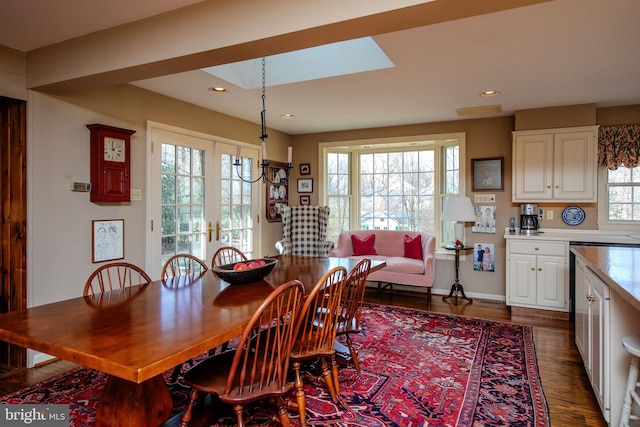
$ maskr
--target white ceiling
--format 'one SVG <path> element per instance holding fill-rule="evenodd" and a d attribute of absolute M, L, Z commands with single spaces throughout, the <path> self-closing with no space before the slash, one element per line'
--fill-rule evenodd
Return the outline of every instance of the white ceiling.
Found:
<path fill-rule="evenodd" d="M 492 116 L 509 115 L 518 110 L 595 102 L 598 107 L 640 104 L 640 0 L 555 0 L 550 2 L 372 37 L 396 66 L 392 68 L 270 87 L 267 91 L 267 123 L 269 127 L 292 134 L 297 134 L 453 120 L 460 119 L 455 109 L 500 104 L 503 112 Z M 22 51 L 26 51 L 199 2 L 191 0 L 111 0 L 107 2 L 80 0 L 0 0 L 0 44 Z M 259 123 L 261 106 L 261 90 L 240 88 L 200 70 L 131 82 L 143 88 L 253 122 Z M 488 89 L 501 91 L 498 97 L 482 98 L 478 93 Z M 207 89 L 213 86 L 225 86 L 229 91 L 224 94 L 212 94 Z M 283 113 L 293 113 L 297 118 L 286 120 L 278 117 Z"/>

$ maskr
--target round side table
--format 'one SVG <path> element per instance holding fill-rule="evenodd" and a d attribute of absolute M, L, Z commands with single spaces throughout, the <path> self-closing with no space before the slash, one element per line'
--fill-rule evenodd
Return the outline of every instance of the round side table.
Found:
<path fill-rule="evenodd" d="M 460 284 L 459 279 L 459 255 L 460 251 L 469 250 L 474 248 L 470 246 L 464 246 L 460 247 L 453 245 L 444 245 L 443 248 L 451 251 L 455 251 L 455 281 L 452 285 L 449 295 L 443 297 L 443 301 L 447 301 L 447 298 L 454 297 L 454 305 L 457 305 L 459 295 L 470 303 L 474 301 L 470 298 L 466 297 L 462 284 Z"/>

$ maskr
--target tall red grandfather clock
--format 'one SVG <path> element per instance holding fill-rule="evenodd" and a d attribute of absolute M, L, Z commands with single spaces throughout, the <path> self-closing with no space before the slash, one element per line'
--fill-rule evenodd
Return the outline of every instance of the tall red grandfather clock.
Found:
<path fill-rule="evenodd" d="M 135 131 L 99 124 L 89 124 L 88 126 L 91 136 L 90 142 L 91 146 L 90 154 L 91 160 L 91 186 L 90 201 L 98 203 L 103 202 L 130 202 L 130 137 Z"/>

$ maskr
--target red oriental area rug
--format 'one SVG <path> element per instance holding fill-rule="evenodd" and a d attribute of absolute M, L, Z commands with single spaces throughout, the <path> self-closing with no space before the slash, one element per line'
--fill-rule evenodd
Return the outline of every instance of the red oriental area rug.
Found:
<path fill-rule="evenodd" d="M 546 427 L 551 425 L 537 367 L 531 327 L 461 316 L 447 315 L 388 306 L 366 304 L 364 310 L 363 332 L 353 338 L 359 350 L 362 373 L 359 377 L 351 366 L 340 369 L 341 394 L 348 407 L 333 403 L 321 382 L 305 384 L 309 426 L 359 426 L 439 426 L 519 426 Z M 39 403 L 69 403 L 71 407 L 71 427 L 93 427 L 97 401 L 106 382 L 106 375 L 86 368 L 78 368 L 25 389 L 0 398 L 0 404 Z M 174 414 L 182 410 L 186 403 L 188 389 L 179 384 L 170 386 L 174 404 Z M 232 415 L 221 417 L 214 426 L 226 425 L 234 419 Z M 299 426 L 297 415 L 292 412 L 292 425 Z M 170 371 L 164 375 L 168 382 Z"/>

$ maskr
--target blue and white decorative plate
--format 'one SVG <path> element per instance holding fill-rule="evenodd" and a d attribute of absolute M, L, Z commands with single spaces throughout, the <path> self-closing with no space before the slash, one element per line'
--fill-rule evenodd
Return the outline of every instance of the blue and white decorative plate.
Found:
<path fill-rule="evenodd" d="M 562 217 L 563 221 L 568 225 L 575 226 L 580 224 L 584 221 L 585 217 L 585 211 L 581 208 L 577 206 L 569 206 L 563 210 Z"/>

